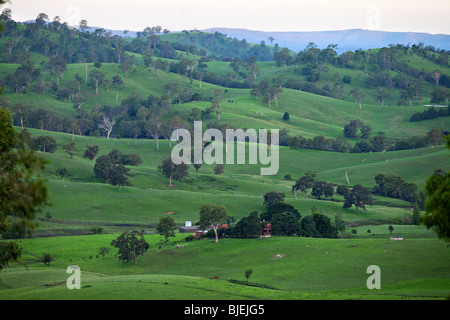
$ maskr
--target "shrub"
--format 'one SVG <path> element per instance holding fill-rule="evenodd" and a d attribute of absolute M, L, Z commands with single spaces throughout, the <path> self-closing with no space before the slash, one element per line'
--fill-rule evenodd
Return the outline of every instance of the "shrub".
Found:
<path fill-rule="evenodd" d="M 394 227 L 391 225 L 389 225 L 388 229 L 391 234 L 392 234 L 393 230 L 394 232 Z"/>
<path fill-rule="evenodd" d="M 89 158 L 90 160 L 94 160 L 94 159 L 98 153 L 99 149 L 100 148 L 96 145 L 92 146 L 86 145 L 87 148 L 84 154 L 84 158 Z"/>
<path fill-rule="evenodd" d="M 57 169 L 56 173 L 64 180 L 68 175 L 68 169 L 65 167 Z"/>
<path fill-rule="evenodd" d="M 126 154 L 122 155 L 122 164 L 125 165 L 136 166 L 142 163 L 142 160 L 139 154 Z"/>
<path fill-rule="evenodd" d="M 54 261 L 54 257 L 50 254 L 49 253 L 45 253 L 41 258 L 41 263 L 42 261 L 45 265 L 49 266 L 52 261 Z"/>
<path fill-rule="evenodd" d="M 348 186 L 344 185 L 339 185 L 336 190 L 336 193 L 343 196 L 349 193 L 350 190 L 349 190 Z"/>
<path fill-rule="evenodd" d="M 214 167 L 214 171 L 216 175 L 220 175 L 224 173 L 224 165 L 222 164 L 217 164 L 215 168 Z"/>
<path fill-rule="evenodd" d="M 91 228 L 91 231 L 95 234 L 102 234 L 103 232 L 103 228 L 99 226 L 95 226 Z"/>

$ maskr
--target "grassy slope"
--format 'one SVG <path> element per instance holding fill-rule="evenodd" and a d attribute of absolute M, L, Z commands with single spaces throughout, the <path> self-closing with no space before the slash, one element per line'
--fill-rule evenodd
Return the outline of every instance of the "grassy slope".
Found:
<path fill-rule="evenodd" d="M 420 122 L 412 123 L 408 121 L 411 115 L 415 112 L 424 110 L 421 106 L 404 107 L 396 106 L 382 107 L 368 97 L 363 103 L 362 111 L 354 102 L 349 101 L 332 99 L 294 90 L 285 89 L 283 95 L 279 98 L 278 109 L 273 102 L 271 109 L 260 101 L 249 95 L 250 90 L 234 89 L 227 89 L 222 101 L 222 121 L 232 123 L 235 127 L 248 128 L 287 128 L 291 134 L 298 134 L 308 137 L 323 135 L 327 137 L 335 137 L 342 134 L 343 126 L 353 119 L 360 119 L 371 127 L 374 134 L 379 131 L 384 131 L 390 138 L 402 138 L 418 135 L 423 135 L 432 128 L 448 128 L 450 121 L 446 118 L 441 118 Z M 104 71 L 109 79 L 116 74 L 120 74 L 125 82 L 120 88 L 118 102 L 116 102 L 116 91 L 114 86 L 110 85 L 107 92 L 105 87 L 99 89 L 99 95 L 95 94 L 94 88 L 82 84 L 81 93 L 86 99 L 85 108 L 91 109 L 96 105 L 118 106 L 122 100 L 132 93 L 138 93 L 145 97 L 151 94 L 158 96 L 164 94 L 164 84 L 170 82 L 179 83 L 183 90 L 188 89 L 191 94 L 202 93 L 205 98 L 214 96 L 214 90 L 223 88 L 203 82 L 201 89 L 198 81 L 194 80 L 192 88 L 188 78 L 163 71 L 158 78 L 154 70 L 150 73 L 140 64 L 136 65 L 126 79 L 124 72 L 120 70 L 118 64 L 110 63 L 104 63 L 100 70 Z M 11 99 L 11 104 L 22 102 L 55 111 L 65 117 L 76 114 L 71 102 L 57 100 L 53 94 L 37 97 L 33 92 L 26 95 L 17 95 L 6 90 L 4 95 Z M 73 81 L 75 73 L 79 73 L 84 79 L 84 70 L 80 64 L 71 64 L 60 82 L 62 87 Z M 188 114 L 192 108 L 197 107 L 203 109 L 210 106 L 210 102 L 200 102 L 180 105 L 173 105 L 172 109 L 184 115 Z M 260 77 L 282 74 L 284 69 L 276 67 L 274 62 L 262 62 L 262 71 Z M 226 62 L 209 62 L 211 71 L 218 71 L 229 68 Z M 1 64 L 0 69 L 3 74 L 11 73 L 14 69 L 11 65 Z M 286 110 L 290 115 L 289 123 L 281 119 Z M 91 63 L 88 68 L 88 73 L 95 68 Z M 354 86 L 350 84 L 349 89 Z"/>
<path fill-rule="evenodd" d="M 360 154 L 345 154 L 311 150 L 295 150 L 284 147 L 280 148 L 280 170 L 276 176 L 259 176 L 259 165 L 225 165 L 225 174 L 218 176 L 213 173 L 213 165 L 203 165 L 197 175 L 191 165 L 189 169 L 189 175 L 184 182 L 174 182 L 174 187 L 169 187 L 167 179 L 157 172 L 157 166 L 166 158 L 170 156 L 170 148 L 167 141 L 160 141 L 160 150 L 156 151 L 154 140 L 139 140 L 136 148 L 132 139 L 111 139 L 75 136 L 77 150 L 72 160 L 63 150 L 61 146 L 71 141 L 71 135 L 30 129 L 31 135 L 50 134 L 57 140 L 59 147 L 55 154 L 40 153 L 51 162 L 44 177 L 48 180 L 51 206 L 44 209 L 40 216 L 40 227 L 36 230 L 37 234 L 68 234 L 87 231 L 92 225 L 100 225 L 109 230 L 114 230 L 124 225 L 147 225 L 152 229 L 165 212 L 174 211 L 173 217 L 180 226 L 187 220 L 197 221 L 200 204 L 211 202 L 225 205 L 229 211 L 229 215 L 238 219 L 247 215 L 252 211 L 264 212 L 262 195 L 273 190 L 286 193 L 286 202 L 293 205 L 305 216 L 313 205 L 333 219 L 336 213 L 342 213 L 344 221 L 368 224 L 378 221 L 388 222 L 392 219 L 411 215 L 409 204 L 391 199 L 378 197 L 374 205 L 369 207 L 357 217 L 354 208 L 346 210 L 342 209 L 342 203 L 334 201 L 318 200 L 310 196 L 305 200 L 301 194 L 296 201 L 290 192 L 293 181 L 287 181 L 282 178 L 289 173 L 295 180 L 308 170 L 316 170 L 319 174 L 318 179 L 330 181 L 336 184 L 346 184 L 344 174 L 346 170 L 352 184 L 360 183 L 368 187 L 373 187 L 375 183 L 373 179 L 377 173 L 395 173 L 423 188 L 425 179 L 439 167 L 449 171 L 447 150 L 443 147 L 421 149 L 382 153 Z M 93 171 L 95 162 L 82 157 L 86 145 L 98 145 L 100 149 L 99 155 L 107 153 L 113 149 L 118 149 L 125 153 L 138 153 L 144 161 L 138 167 L 130 167 L 130 186 L 124 187 L 121 191 L 95 177 Z M 62 167 L 66 167 L 71 175 L 63 181 L 55 172 Z M 53 218 L 48 221 L 44 218 L 46 212 L 50 212 Z M 341 197 L 335 196 L 336 201 Z"/>
<path fill-rule="evenodd" d="M 132 141 L 76 136 L 78 151 L 72 160 L 59 148 L 57 153 L 43 155 L 51 161 L 46 177 L 49 183 L 52 206 L 44 209 L 39 221 L 38 235 L 73 234 L 87 231 L 92 225 L 102 225 L 109 233 L 145 224 L 150 231 L 166 211 L 175 211 L 174 218 L 178 224 L 198 220 L 198 207 L 207 201 L 226 205 L 231 215 L 240 218 L 255 210 L 263 213 L 262 194 L 274 190 L 287 193 L 287 202 L 293 204 L 305 217 L 313 204 L 331 218 L 342 212 L 344 221 L 355 221 L 366 226 L 356 229 L 367 238 L 366 230 L 370 227 L 375 239 L 361 239 L 362 246 L 356 248 L 350 247 L 353 240 L 340 240 L 273 238 L 269 240 L 225 240 L 219 251 L 208 241 L 192 243 L 183 253 L 172 247 L 160 251 L 153 249 L 136 268 L 121 264 L 113 257 L 97 260 L 87 258 L 95 255 L 100 245 L 107 245 L 114 235 L 82 236 L 88 246 L 81 248 L 79 237 L 28 239 L 23 241 L 26 253 L 25 260 L 31 263 L 29 271 L 18 269 L 3 271 L 0 298 L 103 298 L 106 291 L 111 298 L 183 299 L 187 294 L 196 299 L 244 299 L 248 297 L 281 299 L 330 298 L 352 297 L 356 293 L 358 298 L 377 298 L 376 294 L 365 289 L 368 256 L 388 271 L 382 282 L 390 290 L 381 292 L 383 298 L 420 297 L 444 297 L 448 292 L 448 256 L 441 242 L 425 239 L 393 243 L 385 241 L 386 226 L 367 226 L 374 223 L 385 223 L 411 214 L 407 203 L 378 197 L 376 204 L 356 217 L 354 209 L 344 210 L 341 203 L 300 198 L 296 201 L 290 194 L 291 181 L 282 180 L 288 172 L 296 180 L 306 169 L 319 171 L 319 178 L 339 184 L 345 183 L 343 174 L 347 170 L 352 184 L 360 183 L 369 187 L 374 185 L 373 177 L 379 172 L 390 172 L 398 174 L 422 188 L 426 179 L 437 167 L 449 171 L 448 153 L 444 147 L 418 149 L 398 152 L 365 154 L 340 154 L 327 152 L 281 148 L 279 174 L 272 177 L 260 177 L 258 166 L 250 167 L 241 165 L 227 166 L 223 176 L 214 176 L 212 166 L 203 165 L 198 176 L 190 167 L 190 177 L 184 182 L 176 182 L 175 187 L 169 189 L 166 179 L 156 172 L 157 165 L 169 155 L 169 145 L 163 141 L 158 153 L 152 140 L 139 140 L 137 149 Z M 287 128 L 292 133 L 310 137 L 320 134 L 330 137 L 341 135 L 343 126 L 357 117 L 373 128 L 372 132 L 383 131 L 390 137 L 399 138 L 425 134 L 430 128 L 447 128 L 450 120 L 443 118 L 415 123 L 408 122 L 410 115 L 423 107 L 379 107 L 375 102 L 360 109 L 352 102 L 331 99 L 287 89 L 280 99 L 278 109 L 269 108 L 249 95 L 249 90 L 228 89 L 224 98 L 222 120 L 243 128 Z M 131 169 L 131 187 L 126 187 L 121 191 L 96 179 L 92 170 L 94 163 L 82 157 L 85 144 L 99 144 L 101 155 L 116 147 L 125 153 L 138 152 L 145 163 Z M 159 77 L 138 66 L 126 77 L 116 64 L 103 64 L 102 68 L 108 75 L 121 74 L 125 82 L 120 91 L 120 100 L 132 93 L 162 95 L 164 82 L 176 82 L 188 89 L 190 80 L 177 75 L 161 72 Z M 50 109 L 64 116 L 74 115 L 71 103 L 56 100 L 52 95 L 37 97 L 33 94 L 19 96 L 5 92 L 13 103 L 21 101 Z M 66 265 L 77 262 L 84 270 L 92 292 L 88 289 L 70 293 L 64 286 Z M 250 267 L 254 269 L 253 281 L 279 287 L 286 291 L 249 288 L 209 279 L 217 273 L 222 278 L 243 279 L 243 272 Z M 83 86 L 82 93 L 87 99 L 86 107 L 91 108 L 97 103 L 116 106 L 114 88 L 102 89 L 96 96 L 94 89 Z M 58 258 L 50 270 L 44 269 L 31 260 L 48 250 Z M 172 110 L 186 116 L 193 107 L 204 108 L 210 105 L 206 102 L 172 105 Z M 198 92 L 210 97 L 218 87 L 194 81 L 191 93 Z M 407 229 L 395 225 L 396 232 L 413 238 L 422 233 L 426 239 L 434 236 L 417 228 Z M 56 138 L 60 146 L 70 141 L 71 135 L 30 130 L 33 135 L 48 134 Z M 62 84 L 73 79 L 74 73 L 84 71 L 80 65 L 69 65 Z M 261 76 L 283 72 L 272 63 L 264 63 Z M 66 166 L 71 176 L 64 182 L 56 174 L 56 169 Z M 228 71 L 224 63 L 213 62 L 210 67 Z M 9 73 L 15 69 L 3 64 L 0 71 Z M 274 256 L 283 250 L 286 257 L 275 261 Z M 286 110 L 290 115 L 289 123 L 281 120 Z M 44 217 L 48 210 L 53 218 L 47 222 Z M 151 237 L 154 249 L 158 241 Z M 361 271 L 353 277 L 355 268 Z M 152 284 L 143 287 L 142 282 Z M 315 249 L 305 253 L 306 248 Z"/>
<path fill-rule="evenodd" d="M 151 245 L 150 251 L 138 259 L 138 265 L 124 264 L 118 261 L 113 251 L 104 258 L 96 257 L 99 247 L 107 245 L 115 237 L 110 235 L 64 237 L 60 238 L 41 238 L 22 241 L 24 248 L 23 262 L 28 268 L 16 267 L 1 274 L 0 298 L 5 299 L 145 299 L 185 299 L 187 294 L 190 299 L 401 299 L 444 298 L 449 293 L 450 275 L 448 250 L 443 242 L 430 239 L 408 239 L 401 241 L 389 241 L 385 239 L 359 239 L 337 240 L 280 237 L 276 238 L 247 240 L 227 239 L 215 243 L 209 240 L 177 243 L 185 247 L 176 248 L 174 240 L 158 250 L 159 235 L 146 236 Z M 69 264 L 77 264 L 82 269 L 82 290 L 66 290 L 65 281 L 68 276 L 64 271 Z M 370 291 L 366 287 L 367 267 L 373 264 L 381 267 L 381 290 Z M 230 279 L 245 280 L 243 272 L 249 268 L 253 270 L 250 282 L 263 284 L 279 290 L 249 287 L 230 284 L 226 280 Z M 55 260 L 50 267 L 44 267 L 36 258 L 46 252 L 52 252 Z"/>

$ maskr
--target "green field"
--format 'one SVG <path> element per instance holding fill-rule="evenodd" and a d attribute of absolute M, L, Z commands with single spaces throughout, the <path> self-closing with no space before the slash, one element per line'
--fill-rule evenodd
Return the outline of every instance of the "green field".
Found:
<path fill-rule="evenodd" d="M 158 172 L 158 166 L 171 155 L 172 148 L 167 139 L 159 139 L 159 151 L 155 141 L 144 134 L 137 140 L 120 135 L 137 116 L 127 116 L 127 108 L 121 102 L 133 95 L 162 97 L 167 93 L 164 87 L 167 83 L 177 83 L 183 93 L 203 95 L 203 101 L 169 104 L 167 119 L 178 116 L 187 121 L 193 109 L 207 110 L 218 89 L 223 93 L 220 124 L 227 124 L 235 128 L 286 129 L 291 137 L 299 135 L 309 139 L 320 135 L 326 138 L 343 137 L 343 129 L 351 120 L 358 119 L 371 128 L 372 136 L 382 132 L 393 141 L 424 136 L 432 129 L 449 130 L 450 116 L 411 123 L 411 115 L 426 108 L 415 103 L 411 106 L 397 105 L 399 90 L 394 88 L 384 107 L 379 104 L 372 90 L 365 88 L 361 69 L 342 68 L 337 64 L 325 63 L 330 75 L 352 76 L 352 84 L 345 85 L 342 98 L 337 99 L 285 88 L 276 107 L 252 96 L 251 89 L 228 88 L 187 77 L 167 70 L 156 73 L 145 68 L 142 54 L 134 52 L 135 64 L 126 77 L 118 63 L 102 63 L 100 69 L 109 80 L 118 73 L 123 78 L 118 101 L 114 85 L 102 85 L 96 95 L 94 86 L 81 83 L 81 94 L 85 100 L 83 109 L 94 114 L 99 107 L 108 106 L 119 114 L 115 117 L 124 120 L 108 140 L 101 129 L 98 136 L 74 134 L 75 152 L 72 158 L 62 148 L 73 140 L 70 130 L 64 127 L 60 132 L 26 128 L 32 137 L 47 135 L 55 138 L 58 148 L 55 153 L 36 152 L 49 161 L 43 176 L 48 187 L 49 204 L 37 214 L 32 236 L 14 240 L 22 246 L 22 256 L 0 272 L 0 300 L 106 299 L 195 300 L 441 300 L 450 297 L 450 257 L 448 244 L 436 236 L 434 230 L 412 224 L 413 203 L 374 194 L 374 203 L 357 214 L 355 207 L 343 209 L 344 197 L 335 193 L 330 199 L 318 199 L 309 192 L 306 199 L 300 192 L 296 200 L 291 192 L 293 183 L 309 170 L 317 172 L 317 180 L 329 181 L 335 186 L 347 184 L 346 172 L 352 186 L 359 184 L 373 190 L 376 175 L 392 173 L 417 186 L 423 192 L 427 179 L 438 169 L 450 171 L 449 151 L 443 144 L 401 151 L 347 153 L 279 147 L 279 172 L 270 176 L 259 175 L 262 165 L 226 164 L 223 175 L 214 174 L 214 165 L 203 164 L 198 172 L 190 164 L 188 177 L 169 186 L 167 178 Z M 169 213 L 179 227 L 187 221 L 199 222 L 199 207 L 206 203 L 224 205 L 235 223 L 252 212 L 265 213 L 263 195 L 271 191 L 284 192 L 286 203 L 295 207 L 304 219 L 313 209 L 324 214 L 334 223 L 336 217 L 341 217 L 347 227 L 338 239 L 275 236 L 257 239 L 221 239 L 216 244 L 212 239 L 185 241 L 186 235 L 178 233 L 165 244 L 155 228 L 159 221 Z M 98 157 L 116 149 L 125 154 L 136 153 L 143 159 L 141 164 L 129 167 L 129 184 L 120 190 L 94 175 L 95 162 L 83 157 L 87 145 L 99 145 Z M 54 116 L 65 120 L 78 115 L 71 100 L 57 98 L 54 91 L 39 95 L 31 90 L 20 93 L 5 88 L 2 98 L 13 108 L 18 103 L 54 112 Z M 142 230 L 151 248 L 138 259 L 138 264 L 120 262 L 110 244 L 120 233 L 128 230 Z M 256 83 L 268 79 L 270 83 L 282 75 L 304 82 L 300 65 L 277 67 L 275 61 L 261 61 Z M 398 58 L 410 66 L 421 66 L 427 73 L 439 67 L 448 74 L 450 69 L 412 53 Z M 69 63 L 59 84 L 61 88 L 73 86 L 74 75 L 79 72 L 84 80 L 84 66 L 79 63 Z M 71 265 L 78 265 L 82 272 L 81 290 L 68 290 L 66 268 Z M 233 72 L 229 62 L 212 59 L 203 71 L 226 77 Z M 369 275 L 366 271 L 371 264 L 381 268 L 381 290 L 371 290 L 365 285 Z M 360 86 L 367 95 L 360 109 L 348 92 Z M 0 63 L 0 75 L 2 79 L 15 72 L 20 64 Z M 424 105 L 429 102 L 434 85 L 424 81 L 423 93 Z M 29 58 L 37 66 L 48 60 L 47 56 L 32 51 Z M 185 41 L 182 33 L 163 35 L 162 39 L 172 42 Z M 41 262 L 42 255 L 48 253 L 55 258 L 48 267 Z M 204 130 L 218 118 L 214 111 L 203 123 Z M 112 250 L 105 257 L 99 256 L 99 247 L 108 247 Z M 201 58 L 188 52 L 177 51 L 178 57 Z M 314 85 L 321 87 L 331 83 L 324 76 Z M 58 175 L 57 170 L 66 167 L 69 175 L 64 179 Z M 54 77 L 42 70 L 42 76 L 49 84 Z M 103 227 L 103 234 L 93 234 L 92 227 Z M 254 270 L 248 282 L 243 273 L 248 269 Z M 3 52 L 7 39 L 0 39 L 0 48 Z M 161 58 L 169 63 L 177 63 L 177 59 Z M 15 114 L 15 131 L 21 131 Z M 361 139 L 344 139 L 352 145 Z M 90 61 L 87 72 L 97 69 Z M 289 112 L 289 121 L 283 120 L 284 113 Z M 394 242 L 391 237 L 404 238 Z"/>
<path fill-rule="evenodd" d="M 138 265 L 120 263 L 111 253 L 102 258 L 97 256 L 99 247 L 107 245 L 114 238 L 114 234 L 100 235 L 40 238 L 22 240 L 24 253 L 21 264 L 1 273 L 0 299 L 123 299 L 182 300 L 187 298 L 203 300 L 228 299 L 264 299 L 269 300 L 314 299 L 442 299 L 448 295 L 450 269 L 448 249 L 444 243 L 435 239 L 405 239 L 401 241 L 390 241 L 387 236 L 381 239 L 356 239 L 339 240 L 275 237 L 264 239 L 242 240 L 224 239 L 216 243 L 210 240 L 200 240 L 192 242 L 183 242 L 183 236 L 179 235 L 161 248 L 156 248 L 161 238 L 157 235 L 145 236 L 152 248 L 138 260 Z M 66 267 L 73 264 L 80 266 L 82 279 L 81 290 L 68 290 L 65 282 L 68 276 L 65 272 Z M 369 265 L 378 265 L 381 270 L 381 290 L 369 290 L 366 286 L 367 275 L 366 270 Z M 37 256 L 51 251 L 56 259 L 48 268 L 37 262 Z M 248 286 L 231 282 L 237 280 L 245 282 L 244 271 L 250 268 L 254 270 Z M 423 233 L 418 226 L 406 231 L 409 235 L 415 232 Z"/>
<path fill-rule="evenodd" d="M 39 153 L 51 162 L 44 176 L 48 180 L 51 206 L 45 208 L 38 217 L 40 226 L 35 232 L 39 234 L 65 234 L 73 232 L 85 232 L 95 224 L 112 228 L 125 224 L 137 226 L 146 224 L 152 229 L 166 212 L 175 212 L 172 216 L 179 225 L 183 225 L 185 221 L 198 221 L 199 207 L 204 203 L 212 202 L 225 205 L 236 221 L 253 211 L 264 212 L 263 195 L 271 191 L 283 192 L 286 196 L 285 202 L 293 205 L 304 215 L 308 213 L 313 205 L 331 218 L 338 213 L 342 213 L 344 221 L 368 224 L 374 221 L 389 222 L 404 215 L 411 216 L 411 204 L 390 198 L 376 197 L 375 203 L 357 216 L 354 208 L 342 209 L 342 197 L 335 195 L 332 201 L 300 196 L 296 200 L 290 191 L 293 182 L 282 178 L 289 173 L 296 181 L 306 170 L 314 170 L 318 172 L 318 178 L 337 184 L 346 184 L 345 175 L 346 170 L 352 184 L 361 184 L 371 189 L 375 185 L 374 176 L 379 173 L 395 173 L 423 188 L 425 179 L 440 167 L 448 171 L 448 150 L 443 146 L 384 153 L 351 154 L 280 147 L 280 170 L 275 176 L 261 176 L 259 172 L 261 165 L 225 165 L 225 174 L 215 175 L 213 171 L 214 165 L 202 165 L 197 175 L 190 165 L 189 175 L 183 182 L 175 181 L 173 187 L 168 187 L 168 180 L 156 170 L 159 164 L 170 155 L 171 150 L 167 141 L 160 141 L 160 150 L 156 151 L 154 140 L 139 140 L 136 148 L 132 139 L 111 139 L 75 136 L 77 150 L 72 158 L 60 148 L 53 154 Z M 130 185 L 119 191 L 117 187 L 112 186 L 95 177 L 93 169 L 95 162 L 83 157 L 85 145 L 99 145 L 99 155 L 107 153 L 116 148 L 124 153 L 138 153 L 144 161 L 137 167 L 130 167 Z M 71 141 L 71 134 L 44 132 L 54 137 L 61 146 Z M 69 176 L 64 180 L 55 172 L 62 167 L 68 168 Z M 32 135 L 42 134 L 39 130 L 29 129 Z M 48 220 L 44 217 L 49 211 L 53 219 Z"/>
<path fill-rule="evenodd" d="M 351 178 L 369 187 L 374 185 L 373 176 L 379 172 L 393 172 L 420 184 L 439 166 L 448 169 L 447 150 L 443 147 L 411 150 L 380 154 L 338 154 L 324 151 L 280 149 L 281 171 L 275 176 L 259 176 L 258 169 L 243 165 L 229 165 L 222 176 L 213 175 L 213 166 L 202 165 L 198 174 L 191 167 L 189 178 L 168 188 L 166 178 L 157 173 L 156 167 L 170 152 L 169 143 L 162 141 L 158 152 L 153 140 L 141 140 L 135 148 L 134 141 L 75 136 L 75 141 L 80 147 L 72 159 L 59 148 L 55 154 L 40 154 L 51 161 L 45 177 L 48 181 L 51 206 L 45 208 L 37 217 L 38 226 L 34 232 L 34 238 L 19 240 L 24 249 L 20 262 L 1 272 L 0 299 L 185 299 L 212 300 L 269 299 L 273 300 L 308 299 L 442 299 L 448 297 L 450 285 L 449 255 L 447 245 L 436 237 L 432 230 L 408 224 L 402 226 L 402 219 L 412 217 L 411 204 L 393 199 L 377 197 L 375 203 L 357 216 L 354 209 L 343 209 L 338 194 L 334 197 L 336 201 L 318 200 L 313 197 L 295 199 L 289 192 L 292 182 L 281 178 L 288 173 L 300 175 L 307 170 L 318 170 L 320 178 L 339 184 L 345 183 L 342 171 L 347 169 Z M 212 240 L 184 241 L 185 235 L 179 234 L 160 249 L 161 236 L 153 233 L 158 220 L 170 210 L 178 225 L 198 220 L 199 205 L 209 202 L 226 205 L 230 215 L 238 220 L 253 211 L 264 212 L 262 194 L 274 190 L 287 194 L 286 202 L 293 205 L 306 217 L 313 205 L 332 219 L 339 212 L 348 226 L 347 231 L 357 230 L 350 239 L 322 239 L 277 237 L 250 240 L 222 239 L 216 244 Z M 144 160 L 141 165 L 131 168 L 130 185 L 120 190 L 94 177 L 92 161 L 82 158 L 83 145 L 100 145 L 100 155 L 116 148 L 122 151 L 139 153 Z M 114 255 L 114 250 L 104 258 L 97 256 L 100 247 L 107 246 L 119 231 L 141 229 L 150 234 L 146 236 L 152 248 L 138 260 L 138 265 L 121 263 Z M 73 263 L 82 269 L 82 290 L 68 290 L 65 283 L 68 276 L 64 270 Z M 373 264 L 381 267 L 382 290 L 368 290 L 366 268 Z M 54 136 L 60 145 L 69 143 L 71 134 L 45 132 Z M 45 253 L 51 253 L 55 259 L 48 268 L 38 258 Z M 70 176 L 63 181 L 56 173 L 56 169 L 63 166 L 68 168 Z M 92 226 L 102 226 L 106 235 L 90 235 Z M 244 270 L 253 269 L 249 287 L 245 284 Z M 403 241 L 389 241 L 390 236 L 404 237 Z M 394 223 L 394 231 L 391 235 L 387 227 Z M 46 219 L 45 212 L 51 212 L 52 219 Z M 419 162 L 422 170 L 413 170 Z M 38 134 L 40 130 L 30 130 L 32 134 Z"/>

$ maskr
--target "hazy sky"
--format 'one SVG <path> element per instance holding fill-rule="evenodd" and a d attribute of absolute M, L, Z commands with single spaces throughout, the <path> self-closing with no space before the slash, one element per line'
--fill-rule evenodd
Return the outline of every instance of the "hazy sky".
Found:
<path fill-rule="evenodd" d="M 371 1 L 357 0 L 311 0 L 307 1 L 291 0 L 229 0 L 225 1 L 203 0 L 54 0 L 10 0 L 10 4 L 5 4 L 2 8 L 11 8 L 13 19 L 20 21 L 35 19 L 39 13 L 46 13 L 51 20 L 56 16 L 60 16 L 62 22 L 67 22 L 71 25 L 77 25 L 81 19 L 87 20 L 89 26 L 121 30 L 142 31 L 145 27 L 159 25 L 172 31 L 199 29 L 214 27 L 228 27 L 267 31 L 314 31 L 350 29 L 354 28 L 389 31 L 405 31 L 450 34 L 450 0 L 375 0 Z"/>

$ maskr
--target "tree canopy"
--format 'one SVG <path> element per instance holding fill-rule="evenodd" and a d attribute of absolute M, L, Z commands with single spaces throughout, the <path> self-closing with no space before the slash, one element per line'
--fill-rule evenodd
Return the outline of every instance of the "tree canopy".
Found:
<path fill-rule="evenodd" d="M 172 183 L 172 179 L 174 179 L 178 181 L 183 181 L 188 175 L 188 166 L 184 163 L 182 163 L 178 165 L 174 163 L 173 162 L 171 158 L 170 157 L 164 160 L 163 160 L 162 164 L 158 166 L 158 172 L 162 173 L 163 174 L 167 177 L 169 178 L 169 186 L 173 186 Z"/>
<path fill-rule="evenodd" d="M 257 238 L 261 236 L 262 227 L 261 226 L 261 222 L 259 217 L 258 212 L 251 212 L 248 217 L 244 217 L 237 222 L 233 229 L 233 237 L 242 238 Z"/>
<path fill-rule="evenodd" d="M 426 192 L 425 211 L 426 209 L 426 214 L 419 219 L 420 223 L 423 224 L 429 228 L 434 228 L 438 236 L 448 242 L 450 242 L 450 172 L 443 172 L 440 174 L 434 174 L 427 179 L 425 188 Z M 450 140 L 447 135 L 447 148 L 450 148 Z"/>
<path fill-rule="evenodd" d="M 119 236 L 115 239 L 111 241 L 111 246 L 118 248 L 118 257 L 121 262 L 127 263 L 130 261 L 134 261 L 134 264 L 137 265 L 137 257 L 144 254 L 148 250 L 149 246 L 148 242 L 145 239 L 142 232 L 136 231 L 132 231 L 128 232 L 124 232 Z"/>
<path fill-rule="evenodd" d="M 369 189 L 358 184 L 352 188 L 352 190 L 347 192 L 344 196 L 345 197 L 344 208 L 349 208 L 353 206 L 354 205 L 356 209 L 356 213 L 359 214 L 359 208 L 364 208 L 362 209 L 366 210 L 366 205 L 370 205 L 374 202 Z"/>
<path fill-rule="evenodd" d="M 30 234 L 35 226 L 33 220 L 36 214 L 43 207 L 48 204 L 48 196 L 47 187 L 40 175 L 45 168 L 47 161 L 35 154 L 29 147 L 29 142 L 26 137 L 22 132 L 18 137 L 13 129 L 11 115 L 7 110 L 0 109 L 0 239 L 2 234 L 8 232 L 11 225 L 6 219 L 9 216 L 14 216 L 19 219 L 20 223 Z M 0 271 L 11 260 L 17 260 L 21 255 L 21 249 L 20 245 L 14 242 L 0 242 Z"/>
<path fill-rule="evenodd" d="M 218 241 L 218 236 L 217 231 L 220 227 L 226 220 L 228 216 L 227 209 L 222 205 L 218 205 L 210 203 L 200 206 L 200 227 L 203 229 L 210 229 L 214 230 L 215 235 L 216 239 L 216 244 Z"/>
<path fill-rule="evenodd" d="M 169 236 L 170 237 L 174 237 L 175 235 L 175 231 L 177 226 L 173 218 L 169 216 L 167 216 L 160 219 L 158 224 L 156 228 L 159 234 L 165 237 L 165 241 L 167 244 Z"/>

